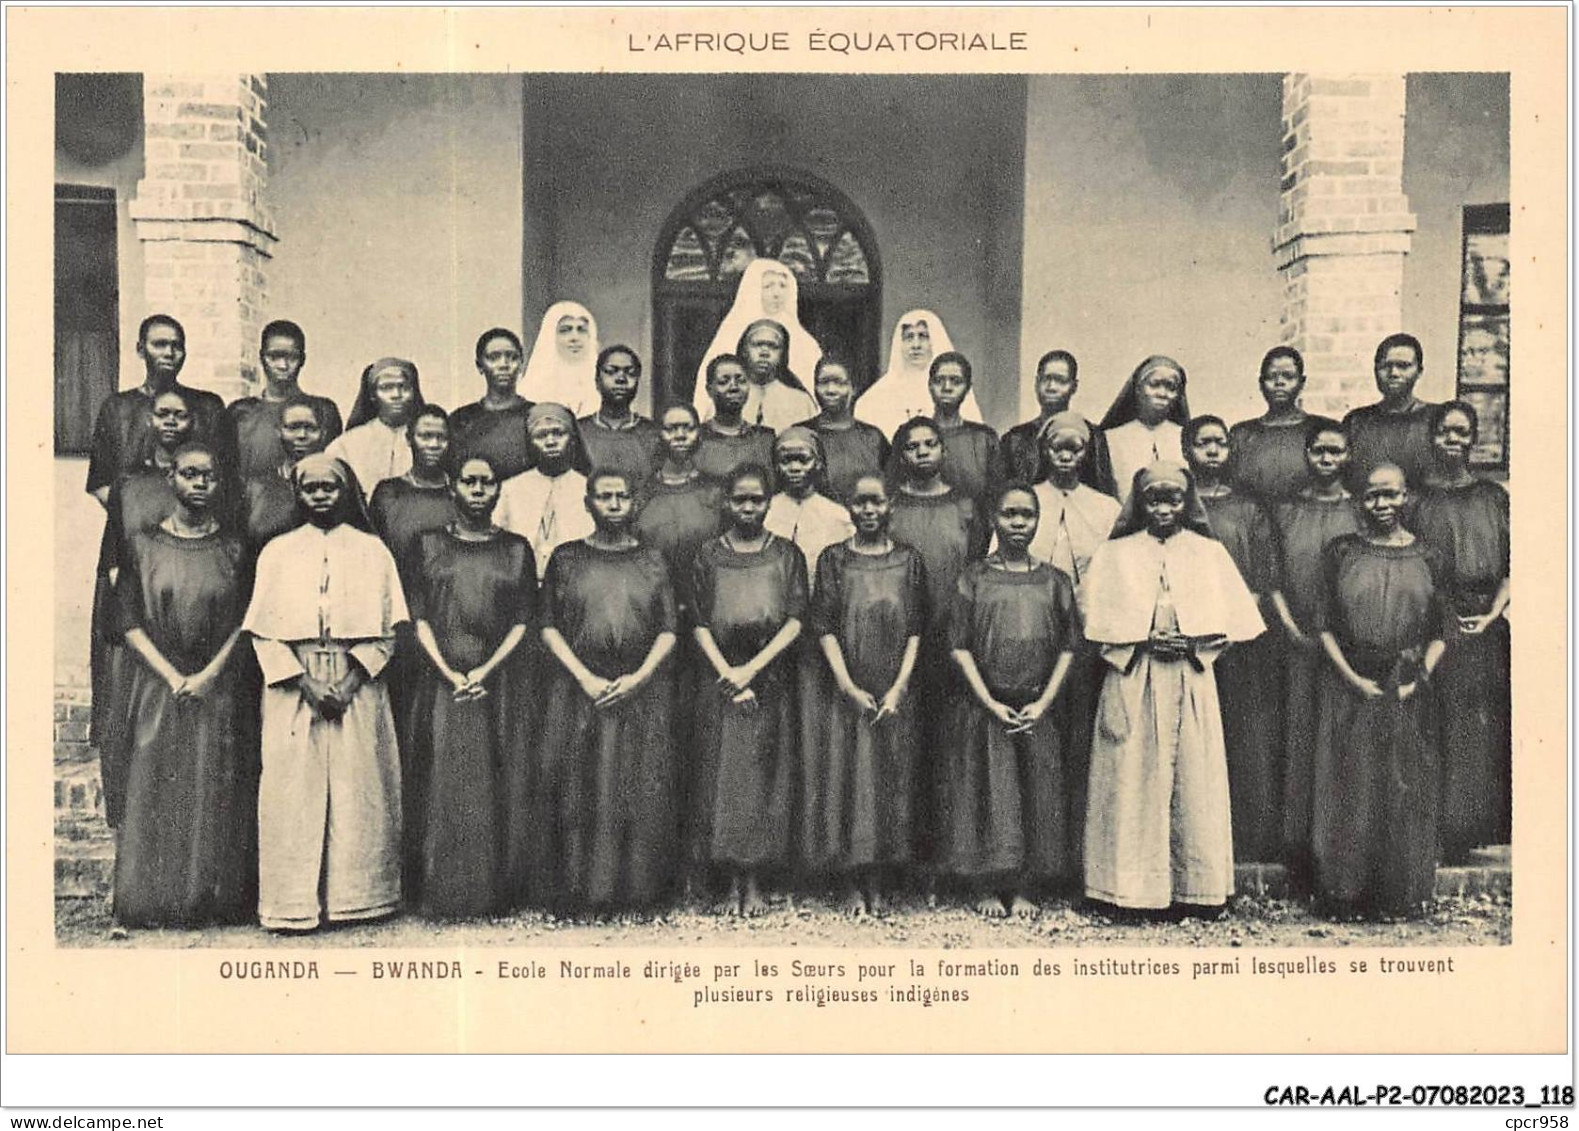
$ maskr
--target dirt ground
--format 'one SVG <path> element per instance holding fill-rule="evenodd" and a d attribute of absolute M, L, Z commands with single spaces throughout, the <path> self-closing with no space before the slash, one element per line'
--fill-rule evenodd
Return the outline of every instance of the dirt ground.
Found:
<path fill-rule="evenodd" d="M 114 926 L 106 899 L 61 899 L 56 902 L 56 941 L 66 947 L 231 948 L 357 947 L 391 948 L 652 946 L 657 947 L 901 947 L 935 949 L 1071 946 L 1336 947 L 1505 945 L 1511 942 L 1511 900 L 1503 894 L 1438 901 L 1429 917 L 1407 922 L 1336 923 L 1317 917 L 1304 905 L 1280 899 L 1236 897 L 1222 920 L 1169 922 L 1118 920 L 1087 905 L 1066 900 L 1048 901 L 1036 919 L 987 920 L 967 907 L 945 901 L 933 909 L 916 900 L 902 904 L 885 918 L 850 920 L 825 899 L 805 898 L 777 903 L 767 916 L 746 920 L 714 916 L 686 907 L 647 922 L 581 923 L 558 921 L 533 913 L 468 923 L 436 924 L 405 915 L 378 923 L 336 927 L 305 936 L 277 936 L 253 927 L 126 931 Z"/>

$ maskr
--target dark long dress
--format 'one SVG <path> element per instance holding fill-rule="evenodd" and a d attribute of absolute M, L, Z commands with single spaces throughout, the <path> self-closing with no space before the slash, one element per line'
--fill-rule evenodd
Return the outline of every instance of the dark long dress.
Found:
<path fill-rule="evenodd" d="M 878 428 L 861 420 L 854 420 L 849 428 L 831 428 L 820 416 L 804 422 L 800 425 L 815 431 L 822 445 L 826 461 L 821 490 L 830 498 L 847 506 L 853 496 L 854 486 L 861 476 L 869 474 L 883 474 L 888 463 L 890 448 L 889 442 Z"/>
<path fill-rule="evenodd" d="M 527 753 L 533 740 L 535 690 L 530 669 L 531 653 L 524 640 L 486 681 L 487 697 L 456 703 L 452 688 L 427 658 L 411 689 L 408 725 L 403 737 L 403 793 L 408 870 L 417 907 L 426 915 L 443 918 L 476 916 L 507 909 L 525 896 L 525 843 L 511 832 L 525 826 L 529 779 Z M 443 528 L 420 535 L 407 596 L 411 617 L 431 625 L 441 654 L 452 669 L 464 674 L 486 662 L 513 626 L 534 624 L 538 575 L 530 545 L 517 535 L 501 531 L 484 541 L 469 541 Z"/>
<path fill-rule="evenodd" d="M 1370 472 L 1379 464 L 1392 463 L 1402 468 L 1410 489 L 1418 491 L 1437 468 L 1431 444 L 1430 423 L 1432 405 L 1419 401 L 1410 411 L 1403 413 L 1384 412 L 1379 404 L 1365 405 L 1352 410 L 1345 416 L 1344 424 L 1348 433 L 1351 454 L 1348 475 L 1349 488 L 1357 494 L 1362 492 Z"/>
<path fill-rule="evenodd" d="M 578 430 L 591 469 L 618 471 L 624 473 L 633 492 L 653 474 L 660 457 L 662 440 L 660 428 L 650 419 L 635 414 L 629 427 L 613 428 L 602 423 L 597 413 L 578 419 Z"/>
<path fill-rule="evenodd" d="M 1288 424 L 1269 424 L 1259 418 L 1242 421 L 1230 429 L 1233 487 L 1258 498 L 1269 505 L 1286 500 L 1299 492 L 1308 480 L 1308 469 L 1305 457 L 1305 440 L 1312 422 L 1319 420 L 1338 426 L 1327 418 L 1307 414 Z"/>
<path fill-rule="evenodd" d="M 531 901 L 551 909 L 649 906 L 666 896 L 674 876 L 677 855 L 676 752 L 671 731 L 672 663 L 665 663 L 636 695 L 609 709 L 597 709 L 564 667 L 550 657 L 530 802 L 532 817 L 526 826 Z M 549 560 L 543 584 L 541 614 L 542 626 L 556 628 L 583 665 L 606 680 L 637 671 L 661 633 L 677 631 L 676 607 L 667 568 L 658 552 L 645 546 L 616 552 L 573 540 L 560 546 Z"/>
<path fill-rule="evenodd" d="M 238 918 L 248 904 L 247 847 L 255 831 L 255 799 L 240 768 L 234 663 L 228 664 L 205 696 L 178 701 L 165 681 L 129 652 L 130 726 L 124 812 L 118 825 L 114 889 L 114 916 L 126 926 L 183 925 Z M 218 533 L 188 540 L 157 528 L 130 534 L 116 588 L 116 631 L 143 630 L 160 653 L 182 674 L 194 675 L 209 663 L 241 620 L 250 588 L 241 541 Z"/>
<path fill-rule="evenodd" d="M 144 466 L 153 456 L 157 441 L 149 422 L 155 396 L 140 386 L 112 394 L 101 405 L 96 418 L 85 490 L 91 493 Z M 222 468 L 228 474 L 236 465 L 235 429 L 225 411 L 224 402 L 217 394 L 174 383 L 168 391 L 179 392 L 185 397 L 193 415 L 192 441 L 200 440 L 214 445 Z"/>
<path fill-rule="evenodd" d="M 728 691 L 714 686 L 703 692 L 696 707 L 696 755 L 698 759 L 691 842 L 698 861 L 743 868 L 762 868 L 789 864 L 791 853 L 791 818 L 798 753 L 796 722 L 797 653 L 792 647 L 779 656 L 750 685 L 758 701 L 754 708 L 734 704 Z M 744 664 L 760 652 L 791 618 L 805 622 L 807 611 L 807 570 L 803 554 L 792 542 L 771 535 L 761 552 L 739 553 L 718 539 L 705 543 L 695 555 L 690 603 L 695 625 L 708 628 L 725 660 L 732 665 Z"/>
<path fill-rule="evenodd" d="M 748 463 L 756 463 L 771 469 L 773 465 L 772 452 L 775 434 L 772 429 L 759 425 L 746 425 L 742 434 L 734 436 L 719 433 L 714 429 L 712 421 L 702 423 L 700 430 L 700 441 L 695 457 L 695 465 L 705 475 L 716 482 L 723 483 L 735 469 Z"/>
<path fill-rule="evenodd" d="M 300 525 L 301 519 L 294 490 L 288 478 L 277 469 L 249 478 L 243 486 L 243 528 L 250 551 L 254 558 L 271 539 Z"/>
<path fill-rule="evenodd" d="M 942 755 L 945 765 L 941 792 L 940 871 L 971 879 L 1015 876 L 1031 882 L 1072 881 L 1082 876 L 1085 757 L 1068 758 L 1060 740 L 1065 732 L 1057 699 L 1036 728 L 1011 736 L 961 681 L 952 701 Z M 1061 653 L 1074 651 L 1080 634 L 1072 584 L 1062 572 L 1037 561 L 1028 573 L 995 568 L 990 560 L 971 563 L 959 577 L 950 619 L 949 648 L 970 652 L 991 695 L 1016 710 L 1036 700 L 1046 687 Z"/>
<path fill-rule="evenodd" d="M 880 702 L 898 677 L 908 639 L 921 636 L 925 625 L 925 570 L 918 550 L 898 544 L 882 555 L 860 554 L 844 543 L 828 547 L 819 557 L 808 636 L 820 659 L 813 694 L 815 708 L 801 714 L 813 724 L 801 733 L 801 798 L 798 839 L 802 866 L 813 871 L 843 871 L 908 862 L 912 849 L 911 806 L 918 729 L 917 696 L 913 677 L 897 716 L 876 725 L 837 686 L 819 644 L 829 634 L 837 640 L 852 681 Z"/>
<path fill-rule="evenodd" d="M 1281 642 L 1276 634 L 1264 633 L 1253 640 L 1234 644 L 1215 663 L 1228 767 L 1235 859 L 1252 862 L 1277 862 L 1281 860 L 1284 822 L 1284 762 L 1286 755 L 1283 720 L 1285 700 Z M 1268 595 L 1280 587 L 1279 565 L 1271 519 L 1265 507 L 1252 496 L 1236 491 L 1223 496 L 1201 496 L 1215 537 L 1225 546 L 1247 587 L 1257 599 L 1264 620 L 1269 624 L 1277 622 Z"/>
<path fill-rule="evenodd" d="M 1036 483 L 1042 478 L 1041 458 L 1037 440 L 1045 422 L 1041 417 L 1014 425 L 1000 439 L 999 460 L 1006 479 L 1029 483 Z M 1079 475 L 1080 482 L 1114 498 L 1118 497 L 1107 440 L 1103 432 L 1088 421 L 1091 431 L 1091 438 Z"/>
<path fill-rule="evenodd" d="M 994 430 L 982 423 L 962 420 L 957 426 L 941 429 L 946 451 L 943 472 L 944 479 L 957 491 L 973 499 L 983 514 L 990 503 L 986 497 L 990 488 L 1000 477 L 998 436 Z"/>
<path fill-rule="evenodd" d="M 694 749 L 696 707 L 701 693 L 713 683 L 711 668 L 695 644 L 689 608 L 689 593 L 694 559 L 698 548 L 721 533 L 721 487 L 701 474 L 685 484 L 666 484 L 655 474 L 641 489 L 641 503 L 634 529 L 641 544 L 659 552 L 667 564 L 678 607 L 679 637 L 670 666 L 675 693 L 671 723 L 676 749 L 682 753 L 678 760 L 678 803 L 681 814 L 690 814 L 695 786 L 695 760 L 687 755 Z"/>
<path fill-rule="evenodd" d="M 642 544 L 658 550 L 669 565 L 678 598 L 683 604 L 687 596 L 692 563 L 699 546 L 720 533 L 722 493 L 718 483 L 701 476 L 682 484 L 667 484 L 655 475 L 640 486 L 641 504 L 635 525 L 636 535 Z"/>
<path fill-rule="evenodd" d="M 424 533 L 441 529 L 454 518 L 453 502 L 449 487 L 418 487 L 403 477 L 381 480 L 373 491 L 369 504 L 369 511 L 375 530 L 391 552 L 404 590 L 409 594 L 420 562 L 419 540 Z M 413 635 L 412 625 L 404 624 L 397 631 L 396 655 L 385 671 L 385 681 L 399 734 L 405 734 L 408 728 L 413 686 L 429 663 Z"/>
<path fill-rule="evenodd" d="M 528 441 L 526 421 L 532 402 L 525 401 L 518 405 L 502 409 L 490 409 L 481 402 L 474 402 L 456 409 L 449 417 L 450 441 L 448 460 L 451 470 L 457 472 L 466 457 L 474 455 L 489 458 L 501 482 L 530 468 L 534 461 Z"/>
<path fill-rule="evenodd" d="M 123 810 L 126 785 L 130 667 L 141 662 L 127 653 L 116 625 L 112 573 L 123 564 L 132 535 L 155 528 L 174 509 L 174 495 L 164 470 L 150 465 L 118 479 L 110 489 L 96 575 L 90 630 L 91 737 L 100 754 L 101 781 L 108 823 L 115 828 Z"/>
<path fill-rule="evenodd" d="M 958 672 L 947 653 L 947 629 L 957 581 L 968 562 L 985 554 L 986 538 L 974 501 L 956 490 L 937 496 L 912 495 L 900 490 L 894 491 L 889 532 L 894 540 L 915 547 L 922 555 L 928 592 L 928 620 L 913 681 L 919 713 L 921 755 L 917 762 L 912 803 L 917 860 L 925 864 L 933 858 L 936 835 L 941 749 L 948 697 L 957 689 Z"/>
<path fill-rule="evenodd" d="M 1285 697 L 1284 726 L 1285 739 L 1283 860 L 1293 869 L 1296 886 L 1305 886 L 1310 876 L 1311 818 L 1314 802 L 1314 752 L 1322 675 L 1330 664 L 1315 638 L 1317 610 L 1323 600 L 1322 551 L 1337 536 L 1359 533 L 1361 520 L 1355 503 L 1349 498 L 1326 501 L 1297 496 L 1273 508 L 1283 593 L 1296 624 L 1310 639 L 1305 646 L 1283 636 Z"/>
<path fill-rule="evenodd" d="M 266 401 L 254 395 L 233 401 L 226 410 L 235 429 L 238 448 L 238 465 L 236 473 L 243 481 L 273 473 L 289 458 L 278 436 L 285 402 Z M 327 397 L 302 393 L 298 398 L 311 404 L 323 430 L 323 444 L 327 444 L 342 433 L 343 425 L 338 407 Z"/>
<path fill-rule="evenodd" d="M 1456 617 L 1484 615 L 1509 571 L 1509 502 L 1506 490 L 1494 482 L 1478 481 L 1461 487 L 1436 487 L 1421 493 L 1412 519 L 1416 533 L 1447 555 L 1452 564 L 1453 588 L 1448 597 L 1454 616 L 1449 625 L 1446 652 L 1434 676 L 1442 713 L 1442 761 L 1441 838 L 1445 856 L 1455 860 L 1477 844 L 1507 843 L 1511 833 L 1511 708 L 1510 633 L 1507 618 L 1499 617 L 1478 635 L 1466 635 L 1458 629 Z"/>
<path fill-rule="evenodd" d="M 1421 682 L 1409 700 L 1399 702 L 1396 688 L 1419 679 L 1425 648 L 1441 636 L 1450 584 L 1439 552 L 1419 539 L 1407 546 L 1377 546 L 1358 535 L 1345 535 L 1328 544 L 1322 555 L 1325 599 L 1317 608 L 1316 627 L 1332 633 L 1356 674 L 1379 683 L 1384 695 L 1368 700 L 1347 684 L 1330 662 L 1323 674 L 1319 725 L 1315 749 L 1312 830 L 1315 891 L 1330 909 L 1399 915 L 1417 914 L 1432 897 L 1435 876 L 1439 774 L 1432 689 Z"/>

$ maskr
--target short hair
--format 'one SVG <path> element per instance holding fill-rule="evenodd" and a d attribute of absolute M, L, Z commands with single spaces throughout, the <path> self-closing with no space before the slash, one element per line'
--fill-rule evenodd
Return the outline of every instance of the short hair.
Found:
<path fill-rule="evenodd" d="M 656 421 L 661 427 L 664 417 L 670 412 L 676 410 L 682 410 L 688 413 L 695 424 L 700 424 L 700 413 L 692 403 L 687 401 L 675 401 L 663 407 L 656 415 Z"/>
<path fill-rule="evenodd" d="M 1229 433 L 1229 428 L 1223 419 L 1215 415 L 1206 414 L 1195 417 L 1184 426 L 1181 436 L 1181 444 L 1187 454 L 1200 430 L 1209 425 L 1216 425 L 1224 432 L 1225 436 Z"/>
<path fill-rule="evenodd" d="M 941 429 L 932 417 L 924 415 L 919 415 L 908 418 L 895 430 L 891 447 L 896 456 L 902 454 L 905 444 L 912 433 L 921 428 L 929 429 L 939 440 L 940 444 L 946 446 Z"/>
<path fill-rule="evenodd" d="M 194 413 L 193 402 L 188 390 L 183 388 L 167 388 L 160 391 L 154 395 L 152 404 L 156 404 L 161 399 L 165 397 L 174 397 L 180 400 L 189 413 Z"/>
<path fill-rule="evenodd" d="M 407 422 L 405 429 L 408 441 L 414 438 L 417 423 L 426 418 L 438 419 L 445 424 L 447 429 L 449 425 L 449 414 L 439 405 L 431 403 L 423 403 L 411 416 Z"/>
<path fill-rule="evenodd" d="M 156 325 L 166 325 L 172 327 L 180 336 L 185 343 L 185 329 L 177 319 L 170 315 L 162 313 L 155 313 L 144 318 L 139 326 L 137 341 L 139 345 L 145 344 L 149 331 Z"/>
<path fill-rule="evenodd" d="M 1381 340 L 1376 349 L 1373 360 L 1373 367 L 1381 364 L 1389 351 L 1393 348 L 1402 346 L 1410 348 L 1414 352 L 1417 366 L 1423 367 L 1423 349 L 1419 340 L 1412 334 L 1400 332 L 1389 335 Z"/>
<path fill-rule="evenodd" d="M 459 477 L 468 462 L 483 462 L 497 480 L 502 480 L 496 458 L 481 451 L 468 451 L 454 462 L 455 478 Z"/>
<path fill-rule="evenodd" d="M 1305 423 L 1303 448 L 1308 451 L 1320 435 L 1327 434 L 1335 434 L 1343 437 L 1347 445 L 1350 441 L 1349 432 L 1344 424 L 1334 419 L 1322 417 L 1313 417 Z"/>
<path fill-rule="evenodd" d="M 857 494 L 862 483 L 869 480 L 876 482 L 882 487 L 885 497 L 891 497 L 890 485 L 886 477 L 880 472 L 876 470 L 866 470 L 857 475 L 851 486 L 850 494 L 852 498 Z"/>
<path fill-rule="evenodd" d="M 497 338 L 504 338 L 510 341 L 518 353 L 524 353 L 524 346 L 519 336 L 508 328 L 494 327 L 482 333 L 477 340 L 475 346 L 475 361 L 479 364 L 484 360 L 485 348 L 489 342 Z"/>
<path fill-rule="evenodd" d="M 1458 412 L 1466 416 L 1470 424 L 1471 432 L 1471 445 L 1479 441 L 1479 421 L 1477 409 L 1470 402 L 1454 399 L 1435 406 L 1430 410 L 1429 419 L 1430 433 L 1433 437 L 1449 413 Z"/>
<path fill-rule="evenodd" d="M 1072 353 L 1064 349 L 1055 349 L 1047 352 L 1038 360 L 1035 371 L 1039 377 L 1045 365 L 1053 361 L 1062 361 L 1068 364 L 1071 381 L 1078 383 L 1078 361 Z"/>
<path fill-rule="evenodd" d="M 958 351 L 951 350 L 938 355 L 932 360 L 929 369 L 929 380 L 935 377 L 941 365 L 948 363 L 953 363 L 959 365 L 967 385 L 973 385 L 973 370 L 971 364 L 966 356 Z"/>
<path fill-rule="evenodd" d="M 1286 344 L 1275 346 L 1265 352 L 1261 362 L 1258 373 L 1260 380 L 1264 380 L 1268 373 L 1271 363 L 1281 358 L 1290 358 L 1294 363 L 1298 379 L 1303 382 L 1305 378 L 1305 364 L 1302 354 L 1297 348 Z"/>
<path fill-rule="evenodd" d="M 600 466 L 593 469 L 587 474 L 585 485 L 585 498 L 590 501 L 594 494 L 596 485 L 600 480 L 611 479 L 617 479 L 621 481 L 628 492 L 635 493 L 635 484 L 630 473 L 622 469 L 610 466 Z"/>
<path fill-rule="evenodd" d="M 305 408 L 311 412 L 315 420 L 321 428 L 325 427 L 325 412 L 321 402 L 305 394 L 298 393 L 289 397 L 281 404 L 280 415 L 282 425 L 286 413 L 295 408 Z"/>
<path fill-rule="evenodd" d="M 260 336 L 260 348 L 265 347 L 270 337 L 286 337 L 291 339 L 304 354 L 306 350 L 306 340 L 304 331 L 298 324 L 293 321 L 281 319 L 270 321 L 262 330 Z"/>
<path fill-rule="evenodd" d="M 1010 494 L 1017 491 L 1030 496 L 1039 516 L 1041 509 L 1041 502 L 1033 486 L 1023 480 L 1015 479 L 1001 483 L 992 494 L 994 510 L 1001 508 L 1004 499 Z"/>
<path fill-rule="evenodd" d="M 773 473 L 764 465 L 755 461 L 749 461 L 736 467 L 723 479 L 726 494 L 733 491 L 738 483 L 748 478 L 756 478 L 762 485 L 765 492 L 772 493 L 774 485 Z"/>
<path fill-rule="evenodd" d="M 595 372 L 601 372 L 605 361 L 613 355 L 622 353 L 630 357 L 634 368 L 634 377 L 641 378 L 643 371 L 643 365 L 640 357 L 632 347 L 617 343 L 601 349 L 595 360 Z"/>
<path fill-rule="evenodd" d="M 706 381 L 710 382 L 715 379 L 718 367 L 725 363 L 732 363 L 738 366 L 744 371 L 746 367 L 745 362 L 737 355 L 733 353 L 721 353 L 708 361 L 705 372 Z"/>
<path fill-rule="evenodd" d="M 813 371 L 813 380 L 818 379 L 827 367 L 836 365 L 844 370 L 847 377 L 853 378 L 854 374 L 851 363 L 844 355 L 836 351 L 825 351 L 815 364 Z"/>
<path fill-rule="evenodd" d="M 185 441 L 177 447 L 171 456 L 170 468 L 173 469 L 183 456 L 191 454 L 204 454 L 210 457 L 217 471 L 222 470 L 223 464 L 220 456 L 215 446 L 201 439 Z"/>

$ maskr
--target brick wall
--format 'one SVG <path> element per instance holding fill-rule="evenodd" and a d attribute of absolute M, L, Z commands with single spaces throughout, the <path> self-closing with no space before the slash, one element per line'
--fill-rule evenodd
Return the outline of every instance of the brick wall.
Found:
<path fill-rule="evenodd" d="M 1307 382 L 1303 402 L 1308 411 L 1337 415 L 1376 398 L 1370 365 L 1375 345 L 1385 335 L 1402 328 L 1403 264 L 1416 222 L 1402 189 L 1406 81 L 1402 75 L 1329 77 L 1289 73 L 1283 85 L 1283 129 L 1279 223 L 1272 242 L 1283 285 L 1281 340 L 1300 349 L 1306 360 Z"/>
<path fill-rule="evenodd" d="M 87 671 L 76 664 L 57 669 L 53 710 L 54 768 L 53 791 L 55 847 L 55 895 L 73 897 L 93 897 L 107 893 L 113 866 L 113 836 L 105 820 L 97 750 L 89 742 L 90 691 Z"/>
<path fill-rule="evenodd" d="M 275 239 L 273 220 L 266 201 L 267 173 L 266 82 L 263 75 L 167 76 L 144 75 L 145 173 L 130 208 L 144 249 L 145 299 L 149 309 L 171 313 L 187 328 L 188 357 L 182 381 L 218 392 L 228 400 L 252 391 L 260 380 L 256 353 L 267 302 L 267 265 Z"/>

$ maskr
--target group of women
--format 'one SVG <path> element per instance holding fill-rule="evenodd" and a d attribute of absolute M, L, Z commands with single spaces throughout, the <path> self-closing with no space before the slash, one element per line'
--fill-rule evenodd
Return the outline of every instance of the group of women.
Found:
<path fill-rule="evenodd" d="M 1187 412 L 1184 367 L 1160 355 L 1140 363 L 1098 426 L 1068 408 L 1079 382 L 1075 357 L 1054 350 L 1035 371 L 1039 416 L 999 436 L 978 418 L 971 366 L 928 310 L 899 319 L 888 372 L 872 385 L 793 324 L 793 276 L 775 265 L 752 272 L 761 312 L 705 360 L 698 405 L 671 403 L 650 421 L 632 412 L 642 362 L 628 346 L 598 348 L 592 316 L 574 303 L 551 308 L 534 350 L 554 361 L 522 396 L 523 344 L 510 330 L 490 329 L 476 343 L 484 397 L 451 414 L 423 400 L 415 365 L 389 357 L 368 367 L 344 432 L 331 403 L 296 388 L 306 338 L 289 322 L 264 330 L 263 359 L 290 376 L 206 426 L 174 377 L 149 395 L 145 436 L 110 490 L 95 635 L 96 722 L 118 845 L 114 907 L 124 925 L 191 923 L 248 916 L 277 931 L 387 915 L 403 905 L 439 919 L 537 908 L 561 915 L 644 912 L 687 894 L 751 916 L 794 887 L 833 886 L 850 914 L 881 913 L 898 889 L 961 893 L 985 915 L 1033 915 L 1043 894 L 1074 893 L 1127 909 L 1220 908 L 1232 893 L 1234 859 L 1280 860 L 1332 914 L 1414 914 L 1431 898 L 1436 860 L 1508 838 L 1507 495 L 1468 471 L 1477 417 L 1460 401 L 1428 409 L 1433 475 L 1417 484 L 1387 459 L 1354 480 L 1346 426 L 1301 411 L 1302 359 L 1286 346 L 1268 352 L 1259 376 L 1267 413 L 1234 426 Z M 792 368 L 809 356 L 810 390 Z"/>

